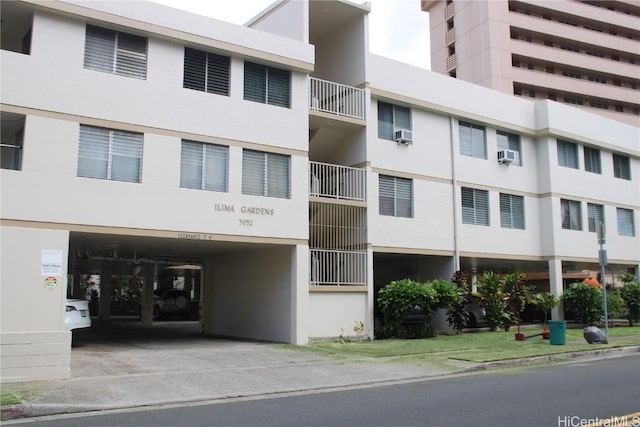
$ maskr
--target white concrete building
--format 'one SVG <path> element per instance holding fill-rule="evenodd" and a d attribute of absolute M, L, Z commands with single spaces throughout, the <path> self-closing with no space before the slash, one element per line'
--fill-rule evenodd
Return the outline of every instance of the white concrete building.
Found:
<path fill-rule="evenodd" d="M 107 321 L 111 313 L 112 276 L 140 274 L 143 281 L 141 322 L 153 324 L 153 289 L 176 273 L 191 278 L 205 334 L 305 344 L 311 339 L 348 333 L 361 320 L 373 335 L 376 290 L 391 280 L 449 278 L 459 268 L 471 275 L 490 269 L 500 272 L 520 271 L 543 281 L 556 295 L 562 293 L 564 279 L 599 265 L 595 226 L 602 218 L 607 225 L 608 277 L 639 268 L 640 152 L 638 128 L 549 101 L 530 102 L 368 53 L 368 6 L 339 0 L 278 2 L 244 28 L 146 2 L 21 1 L 3 3 L 0 109 L 2 124 L 1 215 L 1 373 L 3 382 L 69 377 L 71 333 L 63 331 L 64 301 L 84 274 L 100 275 L 99 321 Z"/>

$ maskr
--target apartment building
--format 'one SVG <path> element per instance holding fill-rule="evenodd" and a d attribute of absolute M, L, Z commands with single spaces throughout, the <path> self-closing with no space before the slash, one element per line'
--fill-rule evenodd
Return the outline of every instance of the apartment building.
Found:
<path fill-rule="evenodd" d="M 341 0 L 278 2 L 243 27 L 149 3 L 22 0 L 2 4 L 2 30 L 0 116 L 2 121 L 0 323 L 1 379 L 6 382 L 69 377 L 72 334 L 63 329 L 65 299 L 83 275 L 100 275 L 99 321 L 110 321 L 113 276 L 137 274 L 142 280 L 141 323 L 153 325 L 153 293 L 168 274 L 189 277 L 199 300 L 203 333 L 298 344 L 351 332 L 355 322 L 364 322 L 368 335 L 374 335 L 377 290 L 392 280 L 449 278 L 459 268 L 473 278 L 484 271 L 523 272 L 559 296 L 568 279 L 598 268 L 597 224 L 606 223 L 608 256 L 607 277 L 639 270 L 640 154 L 636 127 L 547 100 L 533 102 L 368 53 L 368 6 Z"/>
<path fill-rule="evenodd" d="M 549 1 L 527 0 L 474 1 L 462 0 L 422 0 L 422 10 L 430 13 L 431 66 L 434 71 L 507 93 L 534 100 L 547 99 L 570 105 L 636 126 L 640 125 L 640 3 L 633 0 L 567 0 Z"/>

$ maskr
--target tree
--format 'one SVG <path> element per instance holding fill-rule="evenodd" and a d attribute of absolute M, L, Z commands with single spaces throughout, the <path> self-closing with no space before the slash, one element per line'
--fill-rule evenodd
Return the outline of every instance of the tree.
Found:
<path fill-rule="evenodd" d="M 508 297 L 503 291 L 503 285 L 502 281 L 498 275 L 492 272 L 485 272 L 482 278 L 476 282 L 477 292 L 475 296 L 479 297 L 481 303 L 485 310 L 485 318 L 489 326 L 490 331 L 495 331 L 504 324 L 505 319 L 510 317 L 505 308 L 505 302 Z"/>
<path fill-rule="evenodd" d="M 627 318 L 629 322 L 629 326 L 633 326 L 635 321 L 640 321 L 640 282 L 627 282 L 619 289 L 620 295 L 624 301 L 627 311 Z"/>
<path fill-rule="evenodd" d="M 544 326 L 546 326 L 549 312 L 555 307 L 557 306 L 560 301 L 552 294 L 548 292 L 535 293 L 533 297 L 532 302 L 539 307 L 539 309 L 543 311 L 544 315 Z"/>
<path fill-rule="evenodd" d="M 529 297 L 529 291 L 524 280 L 525 276 L 523 273 L 510 273 L 502 281 L 502 285 L 503 291 L 506 296 L 505 304 L 508 315 L 504 320 L 503 324 L 505 331 L 508 331 L 511 325 L 515 322 L 518 327 L 518 334 L 520 331 L 520 320 L 521 316 Z"/>
<path fill-rule="evenodd" d="M 457 289 L 457 293 L 459 297 L 457 301 L 452 304 L 447 311 L 447 320 L 450 326 L 455 330 L 457 334 L 462 334 L 462 331 L 468 324 L 470 316 L 469 312 L 470 294 L 468 283 L 464 274 L 460 271 L 456 271 L 451 280 Z"/>

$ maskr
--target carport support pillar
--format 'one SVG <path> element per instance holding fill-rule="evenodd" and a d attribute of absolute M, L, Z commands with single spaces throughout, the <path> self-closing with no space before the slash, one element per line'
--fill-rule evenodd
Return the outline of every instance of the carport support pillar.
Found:
<path fill-rule="evenodd" d="M 107 261 L 102 262 L 100 277 L 100 286 L 99 309 L 99 320 L 105 321 L 110 319 L 111 302 L 112 288 L 111 284 L 112 284 L 111 278 L 112 274 L 112 263 Z"/>
<path fill-rule="evenodd" d="M 309 331 L 309 301 L 310 253 L 308 245 L 295 245 L 291 251 L 291 293 L 290 344 L 303 345 L 308 343 Z"/>
<path fill-rule="evenodd" d="M 141 320 L 141 324 L 144 326 L 151 326 L 153 323 L 153 289 L 155 270 L 155 264 L 147 263 L 149 264 L 144 264 L 143 277 Z"/>
<path fill-rule="evenodd" d="M 550 293 L 557 298 L 561 297 L 563 293 L 562 261 L 558 259 L 552 259 L 548 261 L 549 271 L 549 277 Z M 551 310 L 551 318 L 555 320 L 564 320 L 564 312 L 562 303 L 561 303 Z"/>

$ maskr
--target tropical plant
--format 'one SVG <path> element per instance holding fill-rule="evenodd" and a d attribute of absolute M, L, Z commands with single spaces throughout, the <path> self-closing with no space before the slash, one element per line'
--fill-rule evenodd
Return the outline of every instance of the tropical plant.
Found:
<path fill-rule="evenodd" d="M 564 306 L 575 315 L 577 321 L 586 326 L 601 320 L 603 312 L 603 291 L 584 282 L 572 283 L 561 297 L 561 301 L 566 305 Z"/>
<path fill-rule="evenodd" d="M 480 280 L 477 281 L 477 292 L 473 294 L 478 297 L 485 310 L 485 319 L 489 327 L 490 331 L 495 331 L 509 318 L 509 314 L 505 308 L 505 303 L 508 297 L 503 291 L 503 285 L 502 281 L 498 275 L 492 272 L 485 272 Z"/>
<path fill-rule="evenodd" d="M 502 284 L 503 291 L 506 296 L 505 306 L 509 316 L 504 319 L 503 326 L 505 331 L 509 331 L 510 326 L 514 323 L 516 323 L 518 328 L 518 334 L 520 331 L 520 325 L 521 315 L 525 308 L 525 306 L 529 299 L 529 290 L 524 279 L 525 275 L 522 273 L 511 273 L 504 277 Z"/>
<path fill-rule="evenodd" d="M 634 274 L 630 273 L 627 272 L 618 276 L 618 279 L 623 282 L 623 284 L 636 282 L 636 277 Z"/>
<path fill-rule="evenodd" d="M 629 322 L 629 326 L 633 326 L 635 321 L 640 321 L 640 282 L 636 281 L 634 282 L 627 282 L 619 289 L 620 295 L 624 301 L 627 311 L 627 318 Z"/>
<path fill-rule="evenodd" d="M 627 318 L 628 312 L 626 305 L 620 293 L 620 288 L 614 288 L 607 291 L 607 315 L 609 320 L 614 320 L 613 325 L 615 327 L 615 319 Z"/>
<path fill-rule="evenodd" d="M 457 334 L 462 334 L 463 329 L 468 325 L 470 316 L 469 312 L 470 294 L 468 283 L 464 274 L 460 271 L 456 271 L 451 280 L 456 287 L 456 291 L 458 295 L 458 299 L 447 309 L 447 320 L 450 326 L 455 330 Z"/>
<path fill-rule="evenodd" d="M 555 307 L 559 304 L 560 300 L 558 299 L 552 294 L 548 292 L 541 292 L 533 294 L 532 303 L 536 305 L 543 312 L 544 318 L 544 326 L 546 326 L 548 318 L 549 312 Z"/>
<path fill-rule="evenodd" d="M 403 336 L 403 332 L 402 321 L 409 312 L 419 310 L 424 315 L 425 323 L 429 320 L 431 312 L 437 303 L 437 297 L 434 289 L 422 283 L 407 279 L 396 281 L 392 281 L 385 287 L 380 290 L 377 302 L 383 316 L 383 321 L 382 328 L 385 333 L 394 336 Z"/>

